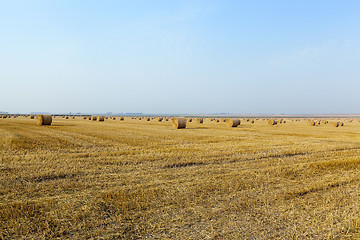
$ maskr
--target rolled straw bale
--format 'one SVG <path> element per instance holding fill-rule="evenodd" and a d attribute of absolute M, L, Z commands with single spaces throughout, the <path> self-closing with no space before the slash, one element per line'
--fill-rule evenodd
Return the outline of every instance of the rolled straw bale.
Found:
<path fill-rule="evenodd" d="M 150 121 L 151 119 L 152 118 L 148 117 L 147 116 L 146 121 Z"/>
<path fill-rule="evenodd" d="M 255 122 L 253 118 L 251 121 L 251 123 L 254 123 Z"/>
<path fill-rule="evenodd" d="M 165 121 L 169 121 L 169 118 L 165 118 Z"/>
<path fill-rule="evenodd" d="M 163 119 L 163 117 L 159 117 L 158 116 L 157 121 L 161 122 Z"/>
<path fill-rule="evenodd" d="M 269 119 L 268 122 L 269 125 L 277 125 L 277 120 L 273 119 Z"/>
<path fill-rule="evenodd" d="M 91 119 L 93 121 L 97 121 L 97 116 L 92 116 Z"/>
<path fill-rule="evenodd" d="M 67 116 L 65 116 L 65 119 L 69 119 L 69 117 Z"/>
<path fill-rule="evenodd" d="M 337 121 L 332 121 L 328 123 L 330 124 L 330 125 L 335 127 L 339 127 L 339 122 Z"/>
<path fill-rule="evenodd" d="M 186 118 L 184 117 L 174 117 L 172 120 L 172 124 L 175 129 L 181 129 L 186 128 Z"/>
<path fill-rule="evenodd" d="M 108 119 L 108 116 L 105 118 Z"/>
<path fill-rule="evenodd" d="M 106 119 L 105 118 L 104 116 L 99 116 L 101 115 L 97 116 L 97 121 L 102 122 Z"/>
<path fill-rule="evenodd" d="M 339 126 L 344 126 L 344 123 L 340 121 L 338 122 L 339 124 Z"/>
<path fill-rule="evenodd" d="M 124 121 L 124 117 L 119 117 L 120 122 L 121 121 Z"/>
<path fill-rule="evenodd" d="M 191 122 L 192 122 L 192 118 L 189 118 L 188 121 Z"/>
<path fill-rule="evenodd" d="M 320 124 L 327 124 L 329 122 L 326 120 L 322 120 L 321 119 Z"/>
<path fill-rule="evenodd" d="M 197 123 L 201 123 L 199 124 L 203 123 L 203 118 L 197 118 Z"/>
<path fill-rule="evenodd" d="M 246 119 L 247 122 L 251 121 L 249 120 L 251 119 Z"/>
<path fill-rule="evenodd" d="M 307 120 L 308 125 L 313 126 L 315 126 L 316 122 L 315 124 L 315 121 L 308 119 L 310 120 Z"/>
<path fill-rule="evenodd" d="M 219 123 L 221 121 L 218 119 L 216 119 L 216 122 Z"/>
<path fill-rule="evenodd" d="M 226 122 L 229 127 L 236 127 L 241 124 L 241 123 L 240 119 L 236 119 L 230 118 L 231 119 L 226 119 Z"/>
<path fill-rule="evenodd" d="M 34 115 L 30 115 L 30 119 L 34 119 Z"/>
<path fill-rule="evenodd" d="M 46 125 L 51 125 L 52 121 L 52 116 L 50 115 L 45 115 L 39 114 L 37 117 L 37 121 L 39 126 Z"/>
<path fill-rule="evenodd" d="M 88 118 L 85 116 L 82 118 L 86 120 Z"/>

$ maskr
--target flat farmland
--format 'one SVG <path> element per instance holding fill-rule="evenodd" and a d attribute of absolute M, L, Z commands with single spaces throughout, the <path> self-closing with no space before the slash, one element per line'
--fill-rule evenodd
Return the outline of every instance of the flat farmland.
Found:
<path fill-rule="evenodd" d="M 141 120 L 127 118 L 123 121 L 106 119 L 103 123 L 79 118 L 72 119 L 54 118 L 51 126 L 37 126 L 35 119 L 20 117 L 0 120 L 0 239 L 39 239 L 66 238 L 77 239 L 92 238 L 115 239 L 293 239 L 360 239 L 360 124 L 358 120 L 350 121 L 342 118 L 343 127 L 334 127 L 329 124 L 311 127 L 305 120 L 286 119 L 287 123 L 271 126 L 261 118 L 252 123 L 242 120 L 241 125 L 232 129 L 223 122 L 217 122 L 204 119 L 204 123 L 188 122 L 185 129 L 172 129 L 171 121 Z"/>

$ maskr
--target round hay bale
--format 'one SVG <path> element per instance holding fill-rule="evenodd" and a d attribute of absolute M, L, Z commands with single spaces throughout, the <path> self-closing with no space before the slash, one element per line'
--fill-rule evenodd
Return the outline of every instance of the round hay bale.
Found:
<path fill-rule="evenodd" d="M 82 118 L 86 120 L 88 118 L 85 116 Z"/>
<path fill-rule="evenodd" d="M 146 121 L 150 121 L 151 119 L 152 118 L 148 117 L 147 116 Z"/>
<path fill-rule="evenodd" d="M 69 117 L 67 116 L 65 116 L 65 119 L 69 119 Z"/>
<path fill-rule="evenodd" d="M 339 126 L 344 126 L 344 123 L 340 121 L 338 122 L 339 124 Z"/>
<path fill-rule="evenodd" d="M 175 129 L 182 129 L 186 128 L 186 118 L 184 117 L 174 117 L 172 120 L 172 124 Z"/>
<path fill-rule="evenodd" d="M 34 119 L 34 115 L 30 115 L 30 119 Z"/>
<path fill-rule="evenodd" d="M 273 119 L 269 119 L 268 122 L 269 125 L 277 125 L 277 120 Z"/>
<path fill-rule="evenodd" d="M 236 127 L 241 124 L 241 123 L 240 119 L 235 119 L 229 118 L 231 119 L 226 119 L 226 122 L 229 127 Z"/>
<path fill-rule="evenodd" d="M 188 121 L 191 122 L 192 122 L 192 118 L 189 118 Z"/>
<path fill-rule="evenodd" d="M 163 117 L 158 117 L 157 120 L 159 122 L 161 122 L 163 119 Z"/>
<path fill-rule="evenodd" d="M 330 125 L 335 127 L 339 127 L 339 122 L 337 121 L 333 121 L 329 123 L 331 124 Z"/>
<path fill-rule="evenodd" d="M 124 121 L 124 117 L 120 117 L 119 119 L 120 121 Z"/>
<path fill-rule="evenodd" d="M 165 121 L 169 121 L 169 118 L 165 118 Z"/>
<path fill-rule="evenodd" d="M 52 121 L 52 116 L 50 115 L 45 115 L 39 114 L 37 117 L 37 121 L 39 126 L 46 125 L 51 125 Z"/>
<path fill-rule="evenodd" d="M 221 121 L 218 119 L 216 119 L 216 122 L 219 123 Z"/>
<path fill-rule="evenodd" d="M 315 126 L 315 124 L 316 124 L 314 120 L 307 120 L 307 124 L 311 126 Z"/>
<path fill-rule="evenodd" d="M 324 124 L 322 125 L 328 124 L 328 121 L 326 120 L 320 120 L 320 124 Z"/>
<path fill-rule="evenodd" d="M 203 118 L 197 118 L 197 123 L 202 124 L 203 122 Z"/>
<path fill-rule="evenodd" d="M 253 118 L 251 121 L 251 123 L 254 123 L 255 122 Z"/>
<path fill-rule="evenodd" d="M 101 115 L 97 116 L 97 121 L 102 122 L 106 119 L 105 118 L 104 116 L 99 116 Z"/>
<path fill-rule="evenodd" d="M 93 121 L 97 121 L 97 116 L 92 116 L 91 119 Z"/>

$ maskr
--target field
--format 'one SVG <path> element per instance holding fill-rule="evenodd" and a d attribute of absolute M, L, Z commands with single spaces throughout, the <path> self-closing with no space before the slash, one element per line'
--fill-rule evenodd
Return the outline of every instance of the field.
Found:
<path fill-rule="evenodd" d="M 171 122 L 144 121 L 127 118 L 123 121 L 106 119 L 103 123 L 78 118 L 72 119 L 54 118 L 51 126 L 37 126 L 34 119 L 20 117 L 0 120 L 0 239 L 45 239 L 62 238 L 81 239 L 92 238 L 115 239 L 307 239 L 360 239 L 360 122 L 343 119 L 345 126 L 336 128 L 329 125 L 310 126 L 304 121 L 293 121 L 287 118 L 287 123 L 271 126 L 261 119 L 252 124 L 243 120 L 238 128 L 229 128 L 223 122 L 218 123 L 205 119 L 203 125 L 195 122 L 187 123 L 187 128 L 176 130 L 171 127 Z"/>

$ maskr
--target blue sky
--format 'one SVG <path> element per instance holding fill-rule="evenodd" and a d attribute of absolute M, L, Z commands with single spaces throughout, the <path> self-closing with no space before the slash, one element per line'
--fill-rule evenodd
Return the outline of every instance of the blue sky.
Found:
<path fill-rule="evenodd" d="M 358 92 L 360 88 L 360 1 L 283 1 L 279 0 L 269 1 L 117 1 L 66 0 L 50 1 L 0 1 L 0 82 L 1 92 L 0 111 L 15 112 L 25 112 L 38 111 L 59 113 L 76 112 L 132 112 L 155 113 L 215 113 L 219 112 L 249 114 L 322 114 L 359 113 L 360 99 Z"/>

